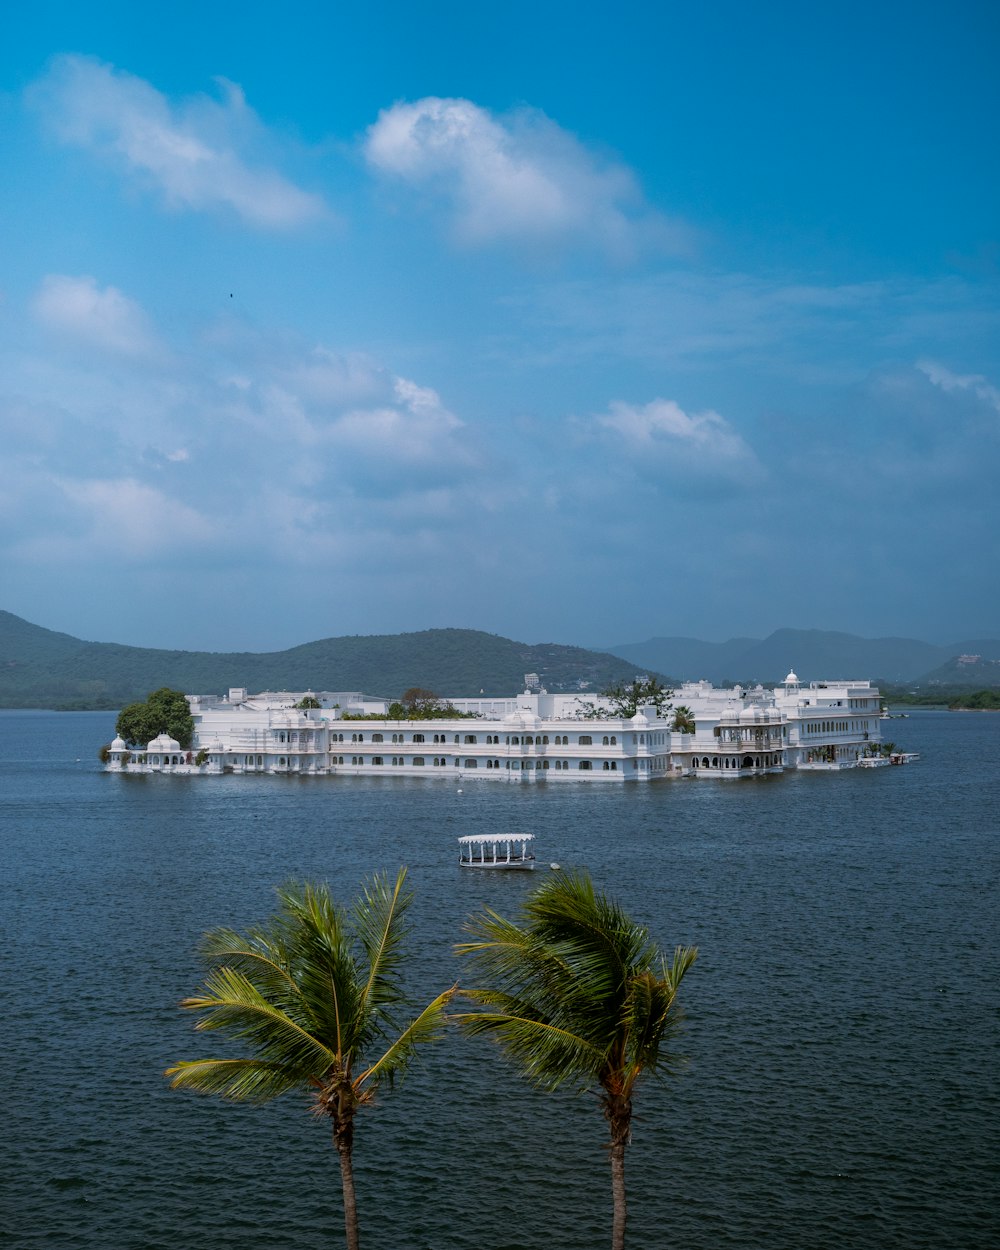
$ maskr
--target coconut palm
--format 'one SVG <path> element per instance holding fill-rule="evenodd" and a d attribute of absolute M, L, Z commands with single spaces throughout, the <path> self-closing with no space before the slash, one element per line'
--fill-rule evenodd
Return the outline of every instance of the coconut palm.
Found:
<path fill-rule="evenodd" d="M 329 1117 L 340 1164 L 348 1250 L 357 1250 L 359 1233 L 352 1160 L 355 1115 L 372 1101 L 378 1088 L 402 1076 L 419 1045 L 437 1039 L 453 989 L 441 994 L 403 1028 L 395 1015 L 404 1002 L 399 977 L 406 927 L 403 919 L 412 895 L 404 891 L 406 869 L 400 869 L 394 884 L 381 875 L 365 885 L 351 909 L 334 903 L 326 885 L 290 884 L 278 890 L 280 910 L 266 925 L 241 934 L 222 927 L 205 935 L 201 952 L 209 966 L 202 993 L 184 1000 L 181 1006 L 202 1013 L 197 1030 L 219 1030 L 250 1047 L 250 1058 L 213 1058 L 181 1062 L 166 1070 L 173 1086 L 240 1102 L 263 1103 L 293 1089 L 305 1087 L 312 1092 L 314 1112 Z"/>
<path fill-rule="evenodd" d="M 646 1071 L 661 1076 L 675 1069 L 679 1059 L 664 1046 L 678 1031 L 681 1016 L 675 1000 L 680 982 L 697 955 L 694 948 L 677 948 L 670 962 L 657 948 L 645 928 L 633 922 L 615 902 L 596 892 L 588 875 L 581 872 L 552 878 L 525 901 L 519 922 L 507 920 L 490 910 L 472 918 L 465 927 L 475 940 L 459 944 L 458 953 L 471 957 L 480 987 L 461 991 L 480 1008 L 457 1017 L 471 1034 L 492 1034 L 534 1083 L 550 1090 L 564 1084 L 597 1091 L 609 1127 L 613 1201 L 613 1250 L 623 1248 L 627 1213 L 624 1168 L 625 1149 L 630 1140 L 633 1100 L 637 1083 Z"/>
<path fill-rule="evenodd" d="M 690 708 L 679 704 L 673 710 L 673 717 L 671 725 L 671 730 L 687 734 L 695 733 L 696 727 L 695 716 Z"/>

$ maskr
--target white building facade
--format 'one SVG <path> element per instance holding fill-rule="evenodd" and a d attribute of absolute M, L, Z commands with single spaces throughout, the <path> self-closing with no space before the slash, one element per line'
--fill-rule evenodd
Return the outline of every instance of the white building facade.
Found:
<path fill-rule="evenodd" d="M 231 689 L 227 697 L 188 696 L 196 731 L 189 751 L 158 738 L 143 752 L 130 751 L 120 739 L 111 744 L 108 770 L 216 774 L 247 773 L 477 779 L 524 783 L 634 783 L 677 777 L 736 779 L 803 769 L 829 770 L 850 767 L 879 750 L 881 698 L 869 680 L 801 683 L 793 672 L 776 688 L 716 688 L 705 682 L 683 684 L 674 691 L 673 705 L 689 709 L 694 732 L 674 729 L 674 712 L 642 707 L 633 717 L 614 716 L 607 699 L 531 691 L 509 698 L 454 699 L 451 703 L 463 715 L 445 719 L 385 720 L 387 702 L 356 693 L 268 692 L 250 697 L 245 689 Z"/>

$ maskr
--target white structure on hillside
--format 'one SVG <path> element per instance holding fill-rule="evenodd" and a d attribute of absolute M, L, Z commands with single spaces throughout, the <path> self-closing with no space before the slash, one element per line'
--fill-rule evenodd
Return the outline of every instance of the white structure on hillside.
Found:
<path fill-rule="evenodd" d="M 513 698 L 454 699 L 451 703 L 462 716 L 445 719 L 387 721 L 388 702 L 358 693 L 268 692 L 250 697 L 244 688 L 231 689 L 227 697 L 188 696 L 195 725 L 194 739 L 188 752 L 161 736 L 138 755 L 117 738 L 110 748 L 109 770 L 427 777 L 530 782 L 634 782 L 681 776 L 730 779 L 780 773 L 789 769 L 837 769 L 856 766 L 859 759 L 878 751 L 880 739 L 880 693 L 868 680 L 801 683 L 792 671 L 777 688 L 716 688 L 707 682 L 687 683 L 674 690 L 673 707 L 690 710 L 691 722 L 674 730 L 674 711 L 660 715 L 650 706 L 627 718 L 614 715 L 608 701 L 529 688 Z M 319 707 L 298 707 L 304 700 Z"/>

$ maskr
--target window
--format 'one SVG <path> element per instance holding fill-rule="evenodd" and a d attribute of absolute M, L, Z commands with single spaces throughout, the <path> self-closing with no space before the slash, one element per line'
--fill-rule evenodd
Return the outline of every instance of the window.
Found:
<path fill-rule="evenodd" d="M 602 740 L 602 745 L 606 745 L 605 746 L 609 745 L 609 736 L 605 735 Z"/>
<path fill-rule="evenodd" d="M 579 738 L 579 745 L 592 745 L 592 737 L 589 735 L 581 735 Z"/>
<path fill-rule="evenodd" d="M 592 766 L 590 760 L 583 760 L 579 762 L 578 769 L 581 770 L 590 770 Z"/>
<path fill-rule="evenodd" d="M 424 757 L 414 757 L 412 761 L 413 766 L 424 766 L 425 762 Z"/>
<path fill-rule="evenodd" d="M 615 735 L 612 735 L 610 739 L 610 744 L 613 745 L 617 745 L 617 739 Z"/>
<path fill-rule="evenodd" d="M 417 743 L 424 743 L 425 739 L 424 734 L 420 733 L 414 733 L 412 737 L 412 742 Z"/>
<path fill-rule="evenodd" d="M 380 756 L 376 756 L 372 758 L 372 764 L 375 765 L 380 766 L 384 764 L 384 759 Z"/>
<path fill-rule="evenodd" d="M 477 735 L 473 734 L 466 734 L 465 737 L 465 744 L 476 744 L 478 740 Z"/>
<path fill-rule="evenodd" d="M 472 758 L 467 758 L 464 763 L 464 767 L 467 769 L 473 769 L 477 768 L 478 764 L 476 759 Z"/>

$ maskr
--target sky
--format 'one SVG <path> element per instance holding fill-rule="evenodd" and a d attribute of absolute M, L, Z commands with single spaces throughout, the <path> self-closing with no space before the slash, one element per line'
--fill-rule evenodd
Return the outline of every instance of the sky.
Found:
<path fill-rule="evenodd" d="M 994 2 L 682 3 L 270 3 L 12 3 L 0 47 L 0 609 L 81 638 L 167 648 L 268 651 L 328 637 L 461 626 L 527 641 L 607 646 L 676 634 L 718 641 L 792 626 L 950 641 L 998 636 L 1000 500 L 1000 8 Z"/>

